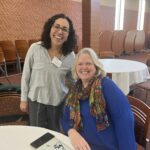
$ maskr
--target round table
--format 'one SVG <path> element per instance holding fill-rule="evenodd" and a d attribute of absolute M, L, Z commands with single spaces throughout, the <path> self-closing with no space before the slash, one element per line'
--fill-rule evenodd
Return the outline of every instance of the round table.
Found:
<path fill-rule="evenodd" d="M 48 132 L 50 132 L 52 134 L 61 141 L 65 144 L 71 149 L 73 150 L 73 148 L 68 137 L 60 133 L 50 130 L 44 128 L 29 126 L 23 126 L 17 125 L 19 126 L 15 126 L 11 125 L 13 126 L 0 126 L 0 149 L 3 150 L 34 150 L 34 148 L 29 144 L 44 134 Z"/>
<path fill-rule="evenodd" d="M 148 67 L 143 63 L 136 61 L 121 59 L 99 59 L 99 60 L 102 64 L 106 73 L 110 73 L 112 77 L 112 79 L 118 86 L 126 95 L 128 94 L 130 90 L 130 86 L 135 84 L 140 83 L 147 80 L 150 76 L 148 69 Z"/>

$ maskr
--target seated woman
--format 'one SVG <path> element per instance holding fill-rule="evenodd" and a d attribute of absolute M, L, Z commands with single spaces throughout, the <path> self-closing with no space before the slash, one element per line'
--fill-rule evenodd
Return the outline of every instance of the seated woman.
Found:
<path fill-rule="evenodd" d="M 66 97 L 66 104 L 64 109 L 64 113 L 62 119 L 62 124 L 64 131 L 68 135 L 75 150 L 136 150 L 136 145 L 134 133 L 134 117 L 127 99 L 123 93 L 112 80 L 107 77 L 98 58 L 96 54 L 92 49 L 88 48 L 84 48 L 77 54 L 73 68 L 72 72 L 75 79 L 77 80 L 74 86 L 71 88 Z"/>

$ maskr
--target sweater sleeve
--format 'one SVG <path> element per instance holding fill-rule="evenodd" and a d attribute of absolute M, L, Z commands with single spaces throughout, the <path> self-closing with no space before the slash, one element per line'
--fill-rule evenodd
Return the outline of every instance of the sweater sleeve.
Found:
<path fill-rule="evenodd" d="M 29 85 L 31 73 L 33 62 L 33 55 L 32 57 L 34 48 L 34 46 L 36 44 L 32 44 L 28 51 L 25 59 L 23 71 L 21 81 L 21 100 L 23 101 L 27 101 L 28 93 L 29 89 Z"/>
<path fill-rule="evenodd" d="M 73 126 L 72 122 L 71 124 L 70 115 L 70 110 L 69 106 L 65 106 L 63 115 L 61 119 L 61 121 L 62 127 L 65 133 L 67 134 L 69 129 L 71 129 Z"/>
<path fill-rule="evenodd" d="M 102 84 L 103 92 L 106 102 L 106 106 L 107 110 L 110 115 L 111 119 L 112 122 L 114 127 L 115 133 L 117 139 L 119 150 L 136 150 L 136 145 L 134 131 L 134 117 L 132 112 L 128 101 L 126 96 L 123 93 L 112 80 L 106 77 L 103 80 Z"/>

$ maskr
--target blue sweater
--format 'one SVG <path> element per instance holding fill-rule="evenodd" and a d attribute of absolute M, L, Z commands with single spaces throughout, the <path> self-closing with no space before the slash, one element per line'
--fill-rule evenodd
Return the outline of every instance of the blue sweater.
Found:
<path fill-rule="evenodd" d="M 106 108 L 109 121 L 109 127 L 101 131 L 97 131 L 96 128 L 96 119 L 90 113 L 90 111 L 89 100 L 80 101 L 80 109 L 83 125 L 83 129 L 80 133 L 85 139 L 89 144 L 92 150 L 136 150 L 136 145 L 134 133 L 134 118 L 130 106 L 126 97 L 123 93 L 113 82 L 113 81 L 106 77 L 102 79 L 102 89 L 106 102 Z M 72 126 L 70 118 L 70 108 L 66 105 L 62 121 L 62 125 L 65 132 L 67 133 L 70 128 L 72 128 Z"/>

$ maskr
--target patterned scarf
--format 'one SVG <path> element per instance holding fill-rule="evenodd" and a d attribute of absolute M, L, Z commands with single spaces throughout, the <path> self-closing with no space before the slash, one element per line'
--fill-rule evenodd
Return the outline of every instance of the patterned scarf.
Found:
<path fill-rule="evenodd" d="M 105 100 L 102 93 L 101 86 L 101 76 L 97 76 L 99 77 L 94 77 L 89 83 L 87 88 L 83 89 L 81 80 L 78 80 L 75 84 L 70 90 L 66 96 L 66 105 L 69 106 L 70 106 L 70 118 L 73 123 L 73 127 L 78 130 L 82 130 L 83 126 L 82 121 L 82 119 L 80 115 L 80 107 L 79 100 L 87 100 L 89 97 L 90 110 L 90 114 L 91 112 L 92 116 L 96 117 L 96 127 L 98 131 L 102 130 L 109 126 L 108 119 L 105 108 L 106 107 Z"/>

